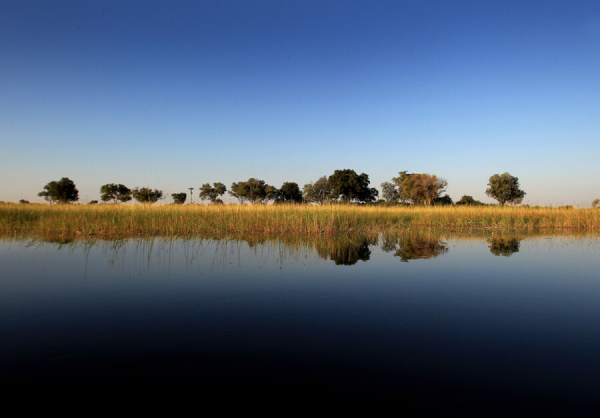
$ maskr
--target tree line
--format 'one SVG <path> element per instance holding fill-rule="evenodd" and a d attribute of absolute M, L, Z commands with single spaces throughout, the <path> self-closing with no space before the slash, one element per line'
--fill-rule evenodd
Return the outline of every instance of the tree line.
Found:
<path fill-rule="evenodd" d="M 381 184 L 382 198 L 378 200 L 379 190 L 370 186 L 369 176 L 364 173 L 358 174 L 352 169 L 334 170 L 331 176 L 323 176 L 317 180 L 304 185 L 302 191 L 296 182 L 284 182 L 280 189 L 268 184 L 263 180 L 253 178 L 243 181 L 232 183 L 230 190 L 222 183 L 204 184 L 199 188 L 198 198 L 213 204 L 222 204 L 222 196 L 226 193 L 237 199 L 240 204 L 295 203 L 312 203 L 316 204 L 339 203 L 426 205 L 484 205 L 466 194 L 456 203 L 445 193 L 448 183 L 446 179 L 426 173 L 409 173 L 405 171 L 399 172 L 399 176 Z M 130 189 L 122 184 L 111 183 L 100 186 L 101 202 L 124 203 L 133 199 L 144 204 L 153 204 L 165 198 L 163 191 L 145 187 Z M 507 173 L 491 175 L 485 193 L 497 201 L 500 205 L 521 203 L 526 193 L 519 188 L 518 178 Z M 73 181 L 64 176 L 60 181 L 50 181 L 38 195 L 53 203 L 67 203 L 79 201 L 78 191 Z M 174 204 L 184 204 L 187 199 L 187 192 L 171 194 Z M 189 188 L 190 192 L 190 204 L 193 200 L 193 188 Z M 95 200 L 89 203 L 99 203 Z"/>

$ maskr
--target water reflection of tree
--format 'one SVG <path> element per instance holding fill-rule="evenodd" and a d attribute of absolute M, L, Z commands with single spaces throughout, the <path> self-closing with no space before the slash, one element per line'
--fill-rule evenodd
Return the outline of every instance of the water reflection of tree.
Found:
<path fill-rule="evenodd" d="M 555 235 L 561 237 L 566 236 L 565 232 L 546 231 L 542 234 L 529 231 L 517 234 L 510 232 L 495 231 L 491 237 L 488 230 L 478 234 L 428 230 L 406 230 L 401 232 L 381 235 L 381 243 L 376 235 L 336 236 L 310 236 L 294 235 L 272 236 L 260 234 L 249 234 L 213 235 L 189 238 L 159 237 L 154 236 L 105 240 L 93 237 L 65 237 L 58 235 L 43 237 L 3 237 L 0 233 L 0 240 L 11 240 L 16 239 L 28 247 L 33 246 L 53 245 L 59 249 L 73 252 L 82 248 L 87 256 L 93 248 L 109 260 L 111 266 L 115 263 L 133 271 L 130 264 L 139 265 L 141 270 L 166 266 L 167 270 L 177 254 L 183 254 L 186 270 L 193 264 L 203 268 L 208 264 L 198 262 L 209 258 L 210 269 L 217 265 L 225 267 L 231 265 L 239 267 L 251 260 L 258 260 L 261 267 L 272 262 L 281 268 L 285 263 L 305 260 L 316 255 L 321 258 L 334 261 L 336 265 L 355 265 L 359 260 L 366 261 L 371 259 L 371 246 L 380 243 L 382 250 L 400 258 L 402 262 L 418 259 L 429 259 L 448 253 L 448 246 L 442 239 L 486 241 L 492 255 L 507 257 L 520 250 L 520 242 L 525 239 L 541 238 Z M 596 235 L 574 233 L 569 231 L 568 237 L 580 239 Z"/>
<path fill-rule="evenodd" d="M 408 262 L 409 260 L 434 258 L 440 255 L 446 254 L 448 250 L 446 243 L 441 241 L 441 236 L 434 234 L 422 234 L 413 232 L 397 235 L 388 235 L 383 237 L 382 250 L 386 252 L 394 252 L 394 256 L 399 257 L 401 262 Z"/>
<path fill-rule="evenodd" d="M 501 256 L 508 257 L 514 253 L 519 252 L 520 246 L 520 241 L 525 238 L 513 236 L 493 236 L 486 241 L 490 244 L 489 246 L 490 252 L 496 256 Z"/>
<path fill-rule="evenodd" d="M 353 265 L 360 261 L 366 261 L 370 259 L 371 251 L 368 245 L 377 245 L 378 239 L 376 235 L 370 236 L 362 236 L 362 235 L 351 237 L 346 236 L 328 237 L 311 237 L 285 236 L 274 239 L 269 239 L 269 237 L 257 235 L 258 236 L 238 236 L 237 240 L 246 242 L 250 248 L 278 246 L 278 253 L 284 257 L 287 255 L 295 258 L 297 255 L 294 250 L 301 251 L 301 249 L 313 248 L 319 257 L 328 260 L 334 261 L 336 265 Z"/>
<path fill-rule="evenodd" d="M 366 238 L 368 237 L 362 237 L 353 239 L 340 237 L 332 239 L 331 238 L 321 239 L 314 241 L 314 245 L 317 253 L 321 258 L 334 261 L 336 265 L 353 265 L 359 261 L 369 261 L 371 253 L 368 245 L 377 245 L 377 237 Z"/>

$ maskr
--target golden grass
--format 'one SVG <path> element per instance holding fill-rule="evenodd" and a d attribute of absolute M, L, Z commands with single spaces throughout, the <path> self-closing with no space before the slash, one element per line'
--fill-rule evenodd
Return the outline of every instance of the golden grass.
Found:
<path fill-rule="evenodd" d="M 2 204 L 0 208 L 0 231 L 3 235 L 24 234 L 42 236 L 74 237 L 78 236 L 117 237 L 127 237 L 160 235 L 168 237 L 219 236 L 246 234 L 263 234 L 271 236 L 299 235 L 322 236 L 345 234 L 370 234 L 392 232 L 414 227 L 430 227 L 456 231 L 465 230 L 527 230 L 542 229 L 575 230 L 592 232 L 600 230 L 600 209 L 586 209 L 505 207 L 396 207 L 341 205 L 312 206 L 308 205 L 183 205 L 94 205 Z"/>

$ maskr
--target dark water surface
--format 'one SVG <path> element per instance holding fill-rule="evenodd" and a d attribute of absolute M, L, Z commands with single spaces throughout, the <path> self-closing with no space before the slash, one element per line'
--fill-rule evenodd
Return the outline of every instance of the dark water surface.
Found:
<path fill-rule="evenodd" d="M 452 236 L 413 233 L 390 237 L 288 242 L 262 240 L 174 240 L 156 239 L 58 244 L 24 239 L 0 241 L 0 336 L 0 377 L 3 389 L 78 388 L 101 385 L 114 389 L 151 387 L 194 388 L 208 396 L 226 393 L 239 399 L 268 395 L 306 403 L 314 400 L 387 403 L 398 406 L 457 407 L 482 411 L 568 411 L 588 414 L 600 407 L 600 239 L 588 236 Z"/>

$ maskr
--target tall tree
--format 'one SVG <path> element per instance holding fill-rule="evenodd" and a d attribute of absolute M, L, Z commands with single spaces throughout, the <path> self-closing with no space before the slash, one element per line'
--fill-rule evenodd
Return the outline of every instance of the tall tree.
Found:
<path fill-rule="evenodd" d="M 181 193 L 175 193 L 171 194 L 174 204 L 184 204 L 187 198 L 187 193 L 183 192 Z"/>
<path fill-rule="evenodd" d="M 512 205 L 521 203 L 526 193 L 519 188 L 519 182 L 517 177 L 513 176 L 506 172 L 505 173 L 492 175 L 489 179 L 488 188 L 485 192 L 487 195 L 497 200 L 500 205 L 504 205 L 508 203 Z"/>
<path fill-rule="evenodd" d="M 370 182 L 367 174 L 363 173 L 359 175 L 353 170 L 349 169 L 345 169 L 343 170 L 337 170 L 328 178 L 328 187 L 332 190 L 331 197 L 334 199 L 338 199 L 346 203 L 349 203 L 354 201 L 361 202 L 367 202 L 376 200 L 378 193 L 377 189 L 368 187 Z"/>
<path fill-rule="evenodd" d="M 209 200 L 213 203 L 217 203 L 217 201 L 221 199 L 218 198 L 223 195 L 227 190 L 226 186 L 222 183 L 218 182 L 213 184 L 212 188 L 209 183 L 204 183 L 200 189 L 199 196 L 201 200 Z"/>
<path fill-rule="evenodd" d="M 399 198 L 399 194 L 397 188 L 395 184 L 390 182 L 385 182 L 381 184 L 382 191 L 382 195 L 383 199 L 387 202 L 394 202 L 398 200 Z"/>
<path fill-rule="evenodd" d="M 119 202 L 126 202 L 132 200 L 132 191 L 128 188 L 122 184 L 117 184 L 106 184 L 100 187 L 101 197 L 101 201 L 106 202 L 111 200 L 115 203 Z"/>
<path fill-rule="evenodd" d="M 426 205 L 430 205 L 437 199 L 441 199 L 441 193 L 446 192 L 447 182 L 445 179 L 425 173 L 423 173 L 417 178 L 415 184 L 416 188 L 415 192 Z"/>
<path fill-rule="evenodd" d="M 422 204 L 431 205 L 435 200 L 440 198 L 442 193 L 446 191 L 447 181 L 443 178 L 425 173 L 419 174 L 411 174 L 403 171 L 399 173 L 399 177 L 393 178 L 393 182 L 398 186 L 398 191 L 400 200 L 406 201 L 412 204 Z"/>
<path fill-rule="evenodd" d="M 266 184 L 265 181 L 252 178 L 245 182 L 233 183 L 229 192 L 230 195 L 238 199 L 241 204 L 245 203 L 247 201 L 251 203 L 261 202 L 266 203 L 270 200 L 275 199 L 277 195 L 277 189 L 273 186 Z"/>
<path fill-rule="evenodd" d="M 414 174 L 410 174 L 406 171 L 400 171 L 398 177 L 393 178 L 392 180 L 398 188 L 398 198 L 400 201 L 409 203 L 413 204 L 409 191 L 412 189 L 413 185 L 415 179 Z"/>
<path fill-rule="evenodd" d="M 164 198 L 163 191 L 155 189 L 155 190 L 148 188 L 143 187 L 141 188 L 136 187 L 132 193 L 134 198 L 139 202 L 145 204 L 152 204 Z"/>
<path fill-rule="evenodd" d="M 277 195 L 276 202 L 287 203 L 301 203 L 303 199 L 302 193 L 299 188 L 298 184 L 294 182 L 285 182 L 279 190 L 278 189 Z"/>
<path fill-rule="evenodd" d="M 67 203 L 79 201 L 78 193 L 79 193 L 73 181 L 66 177 L 62 177 L 60 181 L 52 181 L 45 185 L 43 191 L 37 195 L 52 203 Z"/>
<path fill-rule="evenodd" d="M 303 197 L 305 201 L 313 203 L 322 204 L 329 200 L 332 192 L 328 184 L 328 180 L 327 176 L 323 176 L 316 181 L 317 182 L 305 184 L 303 190 Z"/>

